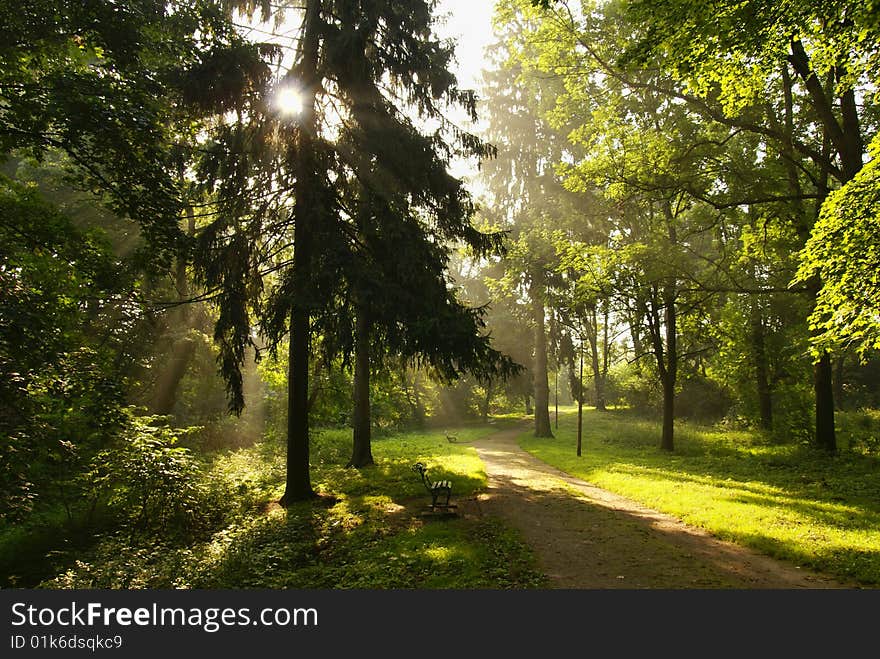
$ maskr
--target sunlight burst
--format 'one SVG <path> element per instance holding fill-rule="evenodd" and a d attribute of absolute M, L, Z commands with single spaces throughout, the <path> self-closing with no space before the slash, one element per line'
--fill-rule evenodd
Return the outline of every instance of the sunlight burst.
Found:
<path fill-rule="evenodd" d="M 275 93 L 275 106 L 281 114 L 290 116 L 299 115 L 303 109 L 303 98 L 299 91 L 291 87 L 282 87 Z"/>

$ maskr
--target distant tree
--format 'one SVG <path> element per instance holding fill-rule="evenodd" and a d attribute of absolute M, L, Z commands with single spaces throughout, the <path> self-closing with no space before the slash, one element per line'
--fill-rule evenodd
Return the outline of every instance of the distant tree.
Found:
<path fill-rule="evenodd" d="M 544 117 L 559 90 L 558 81 L 542 79 L 526 69 L 520 56 L 528 31 L 533 25 L 515 13 L 515 3 L 503 2 L 496 7 L 495 20 L 500 39 L 488 52 L 497 66 L 484 77 L 488 126 L 486 137 L 498 147 L 498 157 L 484 164 L 481 176 L 487 186 L 487 215 L 494 225 L 511 229 L 511 245 L 506 261 L 506 272 L 498 281 L 509 297 L 524 308 L 532 335 L 532 389 L 534 397 L 535 436 L 553 437 L 549 414 L 548 324 L 550 293 L 556 274 L 556 256 L 551 237 L 554 230 L 575 225 L 584 218 L 584 209 L 578 206 L 578 200 L 563 188 L 554 168 L 571 146 L 565 138 L 564 131 L 553 127 Z"/>
<path fill-rule="evenodd" d="M 537 65 L 548 71 L 555 68 L 574 81 L 584 61 L 580 85 L 589 91 L 592 83 L 615 79 L 633 91 L 653 92 L 730 131 L 726 145 L 752 141 L 751 163 L 738 158 L 750 150 L 719 151 L 713 161 L 725 164 L 717 173 L 719 181 L 706 192 L 687 190 L 733 219 L 735 208 L 749 206 L 764 217 L 793 228 L 805 245 L 821 204 L 831 189 L 852 179 L 864 160 L 864 145 L 871 133 L 874 98 L 869 90 L 875 77 L 877 30 L 871 9 L 842 3 L 792 2 L 781 12 L 776 4 L 759 1 L 708 4 L 688 1 L 607 3 L 534 1 L 527 4 L 542 7 L 543 25 L 556 30 L 570 25 L 578 32 L 576 49 L 561 45 L 566 40 L 543 37 L 544 59 Z M 817 351 L 813 385 L 815 402 L 815 443 L 829 450 L 835 449 L 831 355 Z M 794 289 L 815 300 L 823 283 L 815 278 Z M 761 380 L 760 335 L 754 332 L 756 379 Z M 769 420 L 768 387 L 760 384 L 764 423 Z M 774 266 L 774 277 L 790 267 L 792 255 Z M 626 26 L 622 31 L 602 28 L 603 20 Z M 773 291 L 765 278 L 752 290 Z M 598 65 L 602 73 L 591 79 L 587 73 Z M 575 106 L 561 104 L 559 114 L 570 112 Z M 761 328 L 759 315 L 755 312 L 753 327 Z M 728 271 L 728 289 L 737 287 Z M 643 73 L 658 75 L 644 79 Z"/>

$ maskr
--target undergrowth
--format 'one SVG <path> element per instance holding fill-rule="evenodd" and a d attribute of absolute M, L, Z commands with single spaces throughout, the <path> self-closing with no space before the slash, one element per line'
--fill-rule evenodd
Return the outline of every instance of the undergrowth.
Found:
<path fill-rule="evenodd" d="M 105 533 L 88 551 L 71 552 L 57 575 L 39 584 L 47 588 L 340 588 L 379 589 L 402 588 L 530 588 L 544 585 L 543 577 L 535 570 L 532 555 L 516 534 L 496 520 L 475 517 L 433 518 L 420 514 L 428 504 L 427 492 L 410 466 L 418 460 L 427 463 L 432 478 L 448 478 L 454 482 L 454 499 L 463 500 L 487 485 L 485 471 L 469 442 L 498 428 L 486 425 L 429 432 L 407 432 L 376 438 L 372 444 L 376 465 L 359 470 L 343 468 L 350 451 L 350 432 L 338 428 L 313 434 L 312 482 L 320 498 L 281 509 L 276 502 L 283 491 L 284 453 L 280 443 L 268 440 L 246 448 L 216 454 L 203 470 L 204 480 L 222 483 L 229 494 L 227 521 L 208 537 L 194 542 L 181 542 L 171 538 L 136 542 L 120 531 Z M 455 434 L 457 443 L 448 442 L 445 434 Z"/>

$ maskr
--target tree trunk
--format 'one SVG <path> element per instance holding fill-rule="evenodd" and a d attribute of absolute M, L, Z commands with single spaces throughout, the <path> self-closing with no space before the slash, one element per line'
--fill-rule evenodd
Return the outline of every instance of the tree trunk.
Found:
<path fill-rule="evenodd" d="M 410 408 L 410 412 L 417 427 L 422 428 L 425 423 L 425 410 L 423 405 L 422 405 L 418 382 L 418 373 L 414 371 L 412 383 L 409 382 L 407 368 L 405 365 L 401 374 L 405 396 Z"/>
<path fill-rule="evenodd" d="M 606 399 L 605 394 L 608 374 L 610 363 L 610 350 L 609 323 L 610 311 L 608 303 L 606 302 L 603 309 L 603 336 L 602 355 L 601 378 L 601 397 L 597 401 L 597 410 L 606 411 Z"/>
<path fill-rule="evenodd" d="M 523 399 L 524 397 L 525 412 L 527 416 L 533 415 L 533 409 L 531 403 L 531 396 L 528 394 L 524 394 Z"/>
<path fill-rule="evenodd" d="M 484 385 L 485 390 L 485 394 L 481 403 L 481 418 L 483 423 L 487 423 L 488 421 L 489 410 L 493 391 L 493 384 L 491 380 Z"/>
<path fill-rule="evenodd" d="M 641 333 L 638 326 L 634 313 L 630 313 L 628 320 L 628 323 L 631 339 L 633 343 L 633 351 L 634 357 L 638 358 L 642 355 L 644 350 Z"/>
<path fill-rule="evenodd" d="M 853 179 L 863 166 L 864 141 L 854 92 L 850 89 L 843 92 L 838 99 L 840 110 L 839 115 L 835 113 L 834 82 L 833 74 L 839 79 L 848 72 L 836 69 L 830 72 L 828 81 L 824 86 L 813 69 L 812 64 L 800 40 L 792 40 L 790 62 L 796 72 L 801 76 L 816 114 L 822 123 L 824 140 L 823 153 L 827 161 L 819 181 L 819 202 L 823 201 L 828 187 L 826 182 L 832 170 L 830 164 L 835 156 L 831 152 L 832 147 L 840 162 L 840 172 L 834 175 L 843 185 Z M 816 418 L 815 441 L 817 446 L 829 452 L 837 450 L 834 422 L 834 403 L 833 370 L 830 356 L 826 351 L 814 366 L 814 385 L 816 401 Z M 816 294 L 823 284 L 817 281 Z"/>
<path fill-rule="evenodd" d="M 835 360 L 834 367 L 834 391 L 835 409 L 839 410 L 843 409 L 845 366 L 846 355 L 841 355 Z"/>
<path fill-rule="evenodd" d="M 674 451 L 674 403 L 678 364 L 677 341 L 677 318 L 675 304 L 675 290 L 671 287 L 667 287 L 664 292 L 664 315 L 666 335 L 666 366 L 663 370 L 663 423 L 661 445 L 661 449 L 668 451 Z"/>
<path fill-rule="evenodd" d="M 837 448 L 835 431 L 833 385 L 832 380 L 832 364 L 830 354 L 824 351 L 821 358 L 814 366 L 814 380 L 816 404 L 816 429 L 815 442 L 818 447 L 829 452 L 835 452 Z"/>
<path fill-rule="evenodd" d="M 558 356 L 556 368 L 554 374 L 554 426 L 557 431 L 558 429 L 559 413 L 558 409 L 559 405 L 559 396 L 558 387 L 559 371 Z"/>
<path fill-rule="evenodd" d="M 577 449 L 576 453 L 579 458 L 582 454 L 582 421 L 583 395 L 578 395 L 578 409 L 577 432 Z M 584 360 L 583 351 L 583 345 L 581 345 L 579 350 L 580 356 L 579 379 L 579 389 L 581 393 L 583 390 L 583 364 Z"/>
<path fill-rule="evenodd" d="M 751 331 L 752 347 L 755 370 L 755 379 L 760 415 L 760 427 L 765 430 L 772 430 L 772 397 L 769 379 L 768 357 L 766 350 L 764 325 L 759 306 L 756 301 L 752 303 L 751 316 Z"/>
<path fill-rule="evenodd" d="M 356 324 L 355 365 L 353 388 L 353 451 L 347 467 L 359 468 L 374 464 L 371 448 L 370 376 L 370 322 L 365 310 L 362 306 L 357 312 Z"/>
<path fill-rule="evenodd" d="M 662 428 L 661 449 L 668 451 L 674 451 L 674 407 L 675 381 L 667 375 L 662 381 L 663 392 L 663 413 Z"/>
<path fill-rule="evenodd" d="M 313 256 L 312 225 L 319 206 L 317 195 L 321 183 L 318 179 L 315 158 L 317 71 L 319 43 L 320 1 L 307 0 L 301 44 L 303 54 L 298 74 L 305 91 L 300 123 L 296 132 L 296 146 L 294 165 L 297 184 L 293 211 L 294 223 L 294 253 L 293 278 L 297 294 L 291 304 L 289 359 L 288 418 L 286 489 L 280 501 L 281 506 L 316 497 L 310 482 L 309 446 L 309 400 L 310 314 L 313 292 L 312 260 Z"/>
<path fill-rule="evenodd" d="M 315 496 L 310 483 L 308 387 L 310 343 L 309 311 L 295 304 L 291 316 L 291 332 L 289 348 L 288 426 L 286 477 L 286 489 L 279 503 L 286 508 L 291 502 L 306 500 Z"/>
<path fill-rule="evenodd" d="M 591 365 L 593 373 L 595 397 L 595 406 L 597 410 L 605 410 L 604 389 L 604 379 L 600 362 L 598 339 L 599 330 L 598 327 L 598 318 L 595 307 L 592 311 L 592 327 L 589 333 L 589 340 L 591 352 Z"/>
<path fill-rule="evenodd" d="M 674 406 L 678 364 L 677 329 L 677 290 L 674 283 L 667 281 L 663 287 L 663 297 L 666 355 L 665 369 L 661 370 L 663 393 L 663 425 L 661 443 L 661 449 L 672 452 L 674 448 Z M 664 214 L 666 218 L 669 241 L 672 246 L 677 245 L 677 232 L 675 224 L 675 218 L 670 204 L 667 200 L 664 205 Z"/>
<path fill-rule="evenodd" d="M 535 351 L 533 380 L 535 404 L 535 437 L 553 437 L 549 413 L 549 390 L 547 356 L 547 344 L 545 326 L 545 310 L 541 297 L 543 293 L 542 286 L 533 280 L 531 288 L 533 309 L 534 335 L 534 347 Z"/>

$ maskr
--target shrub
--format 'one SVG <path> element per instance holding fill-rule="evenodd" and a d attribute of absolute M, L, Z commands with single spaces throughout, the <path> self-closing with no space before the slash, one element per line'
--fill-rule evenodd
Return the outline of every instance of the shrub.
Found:
<path fill-rule="evenodd" d="M 231 499 L 222 480 L 203 478 L 200 465 L 189 449 L 177 446 L 178 438 L 196 429 L 178 429 L 154 424 L 157 418 L 132 416 L 129 423 L 115 446 L 98 454 L 89 475 L 92 490 L 95 500 L 104 495 L 129 536 L 148 535 L 153 538 L 196 537 L 218 526 L 226 514 L 224 508 Z"/>
<path fill-rule="evenodd" d="M 683 381 L 676 399 L 676 416 L 702 422 L 713 422 L 718 421 L 725 417 L 732 405 L 732 401 L 728 391 L 720 383 L 697 374 Z"/>

